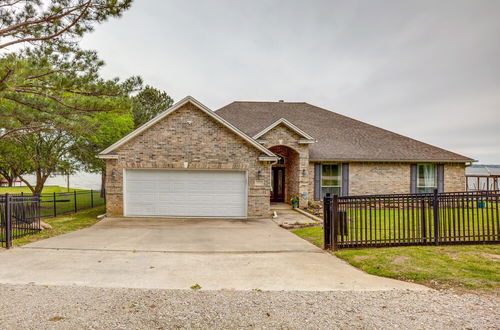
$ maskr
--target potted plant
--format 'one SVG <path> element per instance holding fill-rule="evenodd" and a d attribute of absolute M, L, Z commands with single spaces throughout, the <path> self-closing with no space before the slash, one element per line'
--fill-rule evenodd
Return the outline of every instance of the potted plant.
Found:
<path fill-rule="evenodd" d="M 292 207 L 294 208 L 298 208 L 299 203 L 299 199 L 296 195 L 296 197 L 291 198 Z"/>

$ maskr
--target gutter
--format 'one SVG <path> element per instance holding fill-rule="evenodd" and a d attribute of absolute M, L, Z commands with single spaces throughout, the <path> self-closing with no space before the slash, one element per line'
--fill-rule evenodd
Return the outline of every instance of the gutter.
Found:
<path fill-rule="evenodd" d="M 470 165 L 474 162 L 478 162 L 478 160 L 472 160 L 474 159 L 466 160 L 416 160 L 397 160 L 393 159 L 389 160 L 371 159 L 309 159 L 310 162 L 375 162 L 398 163 L 465 163 Z"/>

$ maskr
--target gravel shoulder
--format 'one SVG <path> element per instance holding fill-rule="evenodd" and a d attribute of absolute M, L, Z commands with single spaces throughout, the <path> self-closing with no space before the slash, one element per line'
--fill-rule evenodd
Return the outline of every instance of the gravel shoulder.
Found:
<path fill-rule="evenodd" d="M 386 329 L 397 328 L 426 329 L 430 328 L 449 329 L 500 329 L 500 296 L 493 294 L 455 294 L 450 292 L 401 290 L 374 292 L 292 292 L 166 290 L 93 288 L 74 286 L 0 285 L 0 329 L 65 329 L 69 328 L 82 329 L 107 328 L 111 329 L 146 328 L 164 329 L 177 328 L 239 328 L 344 329 L 348 328 L 371 329 L 382 328 Z"/>

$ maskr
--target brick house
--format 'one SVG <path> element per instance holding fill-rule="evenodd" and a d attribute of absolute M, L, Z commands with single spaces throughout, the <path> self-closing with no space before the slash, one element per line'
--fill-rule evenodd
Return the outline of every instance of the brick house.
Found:
<path fill-rule="evenodd" d="M 271 202 L 288 202 L 293 197 L 299 197 L 301 207 L 307 205 L 308 201 L 319 200 L 327 193 L 346 195 L 429 192 L 436 188 L 440 191 L 463 191 L 465 187 L 465 167 L 474 160 L 305 103 L 275 102 L 234 102 L 214 112 L 189 95 L 147 123 L 103 151 L 98 156 L 106 161 L 107 212 L 111 215 L 140 216 L 225 217 L 256 217 L 269 215 Z"/>

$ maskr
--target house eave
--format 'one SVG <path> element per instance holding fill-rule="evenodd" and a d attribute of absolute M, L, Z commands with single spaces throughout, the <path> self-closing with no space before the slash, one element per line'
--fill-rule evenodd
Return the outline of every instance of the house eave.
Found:
<path fill-rule="evenodd" d="M 272 156 L 261 156 L 257 159 L 259 159 L 259 161 L 264 162 L 271 162 L 278 161 L 278 158 L 274 156 L 270 157 Z"/>
<path fill-rule="evenodd" d="M 280 119 L 274 122 L 270 125 L 252 137 L 255 139 L 259 138 L 280 124 L 283 124 L 295 132 L 303 137 L 303 140 L 314 141 L 316 140 L 310 135 L 292 123 L 286 119 L 284 118 L 280 118 Z"/>
<path fill-rule="evenodd" d="M 119 157 L 118 155 L 110 154 L 101 154 L 97 155 L 97 158 L 102 159 L 118 159 Z"/>

